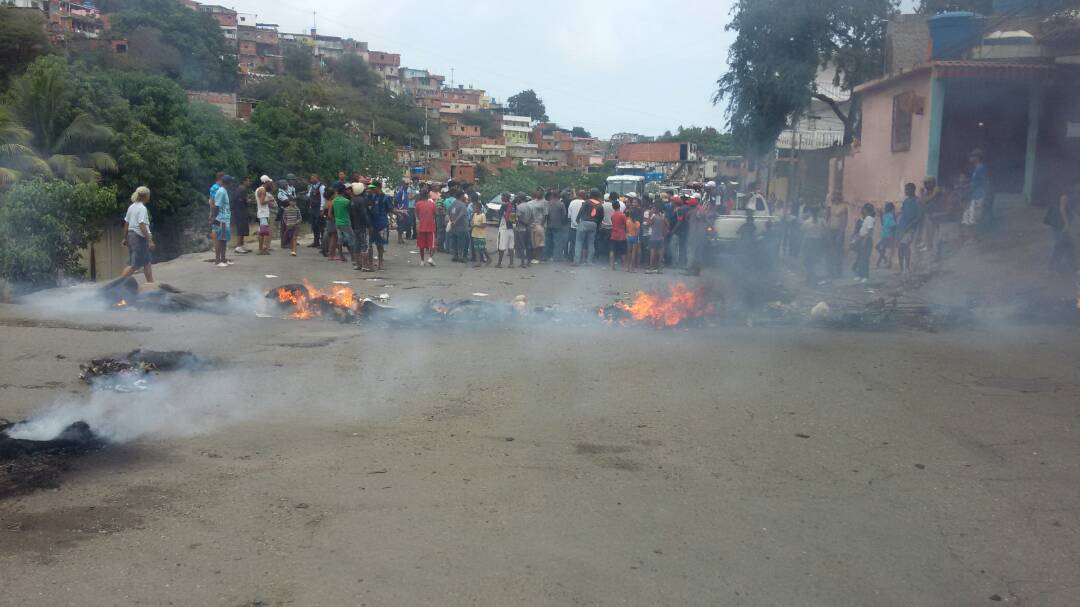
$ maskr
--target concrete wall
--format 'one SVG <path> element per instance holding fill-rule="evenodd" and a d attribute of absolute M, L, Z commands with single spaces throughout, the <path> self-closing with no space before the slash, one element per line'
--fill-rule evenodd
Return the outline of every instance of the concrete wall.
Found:
<path fill-rule="evenodd" d="M 863 121 L 861 143 L 843 162 L 843 190 L 846 200 L 854 203 L 896 201 L 902 200 L 904 182 L 919 182 L 927 175 L 931 98 L 931 78 L 928 70 L 889 83 L 865 92 L 863 98 Z M 912 115 L 911 147 L 907 152 L 892 152 L 893 96 L 909 91 L 925 98 L 923 115 Z"/>

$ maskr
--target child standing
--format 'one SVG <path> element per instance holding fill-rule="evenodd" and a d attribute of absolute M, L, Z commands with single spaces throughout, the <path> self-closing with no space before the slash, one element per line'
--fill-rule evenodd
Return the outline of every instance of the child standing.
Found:
<path fill-rule="evenodd" d="M 291 256 L 297 256 L 297 245 L 302 214 L 297 205 L 296 197 L 288 198 L 287 205 L 283 213 L 283 219 L 284 229 L 283 242 L 287 244 L 291 249 Z"/>
<path fill-rule="evenodd" d="M 472 255 L 472 260 L 474 264 L 474 268 L 479 268 L 481 263 L 490 264 L 491 260 L 487 253 L 486 246 L 486 235 L 487 231 L 486 218 L 481 202 L 478 199 L 473 206 L 473 213 L 471 219 Z"/>

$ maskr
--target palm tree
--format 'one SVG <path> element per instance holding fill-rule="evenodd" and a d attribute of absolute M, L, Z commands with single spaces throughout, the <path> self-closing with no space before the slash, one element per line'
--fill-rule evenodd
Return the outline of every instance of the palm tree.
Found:
<path fill-rule="evenodd" d="M 106 151 L 111 145 L 115 135 L 112 129 L 97 123 L 85 112 L 75 107 L 74 102 L 77 93 L 73 76 L 62 58 L 50 56 L 38 59 L 12 87 L 13 106 L 23 125 L 32 135 L 32 144 L 39 157 L 44 160 L 51 174 L 55 177 L 77 183 L 98 181 L 102 172 L 113 172 L 117 170 L 116 160 Z"/>
<path fill-rule="evenodd" d="M 51 169 L 37 154 L 29 145 L 32 139 L 32 133 L 16 121 L 10 110 L 0 105 L 0 187 L 8 186 L 18 180 L 25 172 L 42 173 L 50 173 Z"/>

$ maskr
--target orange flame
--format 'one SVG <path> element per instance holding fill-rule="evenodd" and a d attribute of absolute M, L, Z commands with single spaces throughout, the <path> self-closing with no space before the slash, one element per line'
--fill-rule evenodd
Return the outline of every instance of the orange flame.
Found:
<path fill-rule="evenodd" d="M 292 319 L 303 320 L 321 316 L 322 312 L 321 306 L 315 304 L 319 302 L 331 305 L 330 306 L 355 312 L 359 305 L 359 301 L 352 289 L 341 285 L 334 285 L 327 291 L 322 291 L 314 287 L 309 281 L 304 279 L 304 291 L 295 291 L 284 288 L 277 289 L 276 293 L 279 303 L 292 305 L 295 309 L 288 317 Z"/>
<path fill-rule="evenodd" d="M 124 299 L 120 300 L 114 304 L 114 307 L 124 307 L 128 305 L 128 302 Z"/>
<path fill-rule="evenodd" d="M 658 327 L 674 327 L 689 319 L 703 318 L 714 313 L 716 307 L 711 303 L 705 302 L 700 291 L 692 289 L 683 283 L 678 283 L 670 287 L 670 296 L 666 297 L 658 293 L 637 292 L 632 303 L 616 302 L 615 307 L 628 313 L 633 320 L 648 323 Z"/>

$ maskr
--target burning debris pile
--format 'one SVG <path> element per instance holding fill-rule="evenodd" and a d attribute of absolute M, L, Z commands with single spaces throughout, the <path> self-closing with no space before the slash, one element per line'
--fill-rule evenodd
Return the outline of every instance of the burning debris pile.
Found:
<path fill-rule="evenodd" d="M 195 310 L 216 313 L 221 313 L 221 303 L 229 298 L 227 293 L 220 293 L 209 295 L 185 292 L 175 287 L 162 283 L 140 286 L 133 276 L 110 282 L 101 287 L 97 295 L 106 305 L 114 309 L 142 309 L 163 312 L 178 312 Z"/>
<path fill-rule="evenodd" d="M 19 425 L 0 419 L 0 498 L 37 488 L 55 486 L 58 476 L 65 469 L 70 458 L 103 447 L 106 442 L 96 435 L 84 421 L 75 422 L 51 440 L 33 440 L 16 437 Z M 16 433 L 13 437 L 8 431 Z"/>
<path fill-rule="evenodd" d="M 716 315 L 716 306 L 707 300 L 704 291 L 697 289 L 692 289 L 683 283 L 676 283 L 669 288 L 669 295 L 665 296 L 659 293 L 638 292 L 631 302 L 619 302 L 600 308 L 599 315 L 604 321 L 623 325 L 633 323 L 647 324 L 656 327 L 676 327 L 686 322 L 704 319 Z"/>
<path fill-rule="evenodd" d="M 919 303 L 901 303 L 895 298 L 889 300 L 879 298 L 865 305 L 839 310 L 833 310 L 818 303 L 810 317 L 827 328 L 849 330 L 875 330 L 914 329 L 932 332 L 954 327 L 972 324 L 975 320 L 974 308 L 961 306 L 941 306 Z"/>
<path fill-rule="evenodd" d="M 80 421 L 73 423 L 54 438 L 47 440 L 34 440 L 19 438 L 18 430 L 19 424 L 9 422 L 5 420 L 0 420 L 0 460 L 11 460 L 25 456 L 31 456 L 43 453 L 50 454 L 62 454 L 71 455 L 104 446 L 105 442 L 94 433 L 86 422 Z M 8 435 L 10 430 L 15 436 Z"/>
<path fill-rule="evenodd" d="M 80 365 L 80 379 L 98 389 L 108 389 L 120 392 L 129 392 L 139 390 L 144 390 L 148 387 L 147 376 L 157 372 L 178 370 L 182 368 L 193 369 L 200 367 L 205 363 L 190 352 L 182 351 L 171 351 L 161 352 L 145 350 L 134 350 L 126 355 L 118 357 L 110 357 L 91 360 L 88 364 Z"/>
<path fill-rule="evenodd" d="M 305 320 L 320 317 L 326 317 L 345 322 L 351 322 L 367 316 L 378 310 L 386 308 L 377 304 L 372 300 L 358 297 L 351 288 L 341 285 L 334 285 L 326 290 L 318 289 L 305 279 L 302 285 L 293 284 L 281 286 L 273 289 L 267 294 L 267 298 L 275 301 L 288 312 L 288 319 Z"/>

